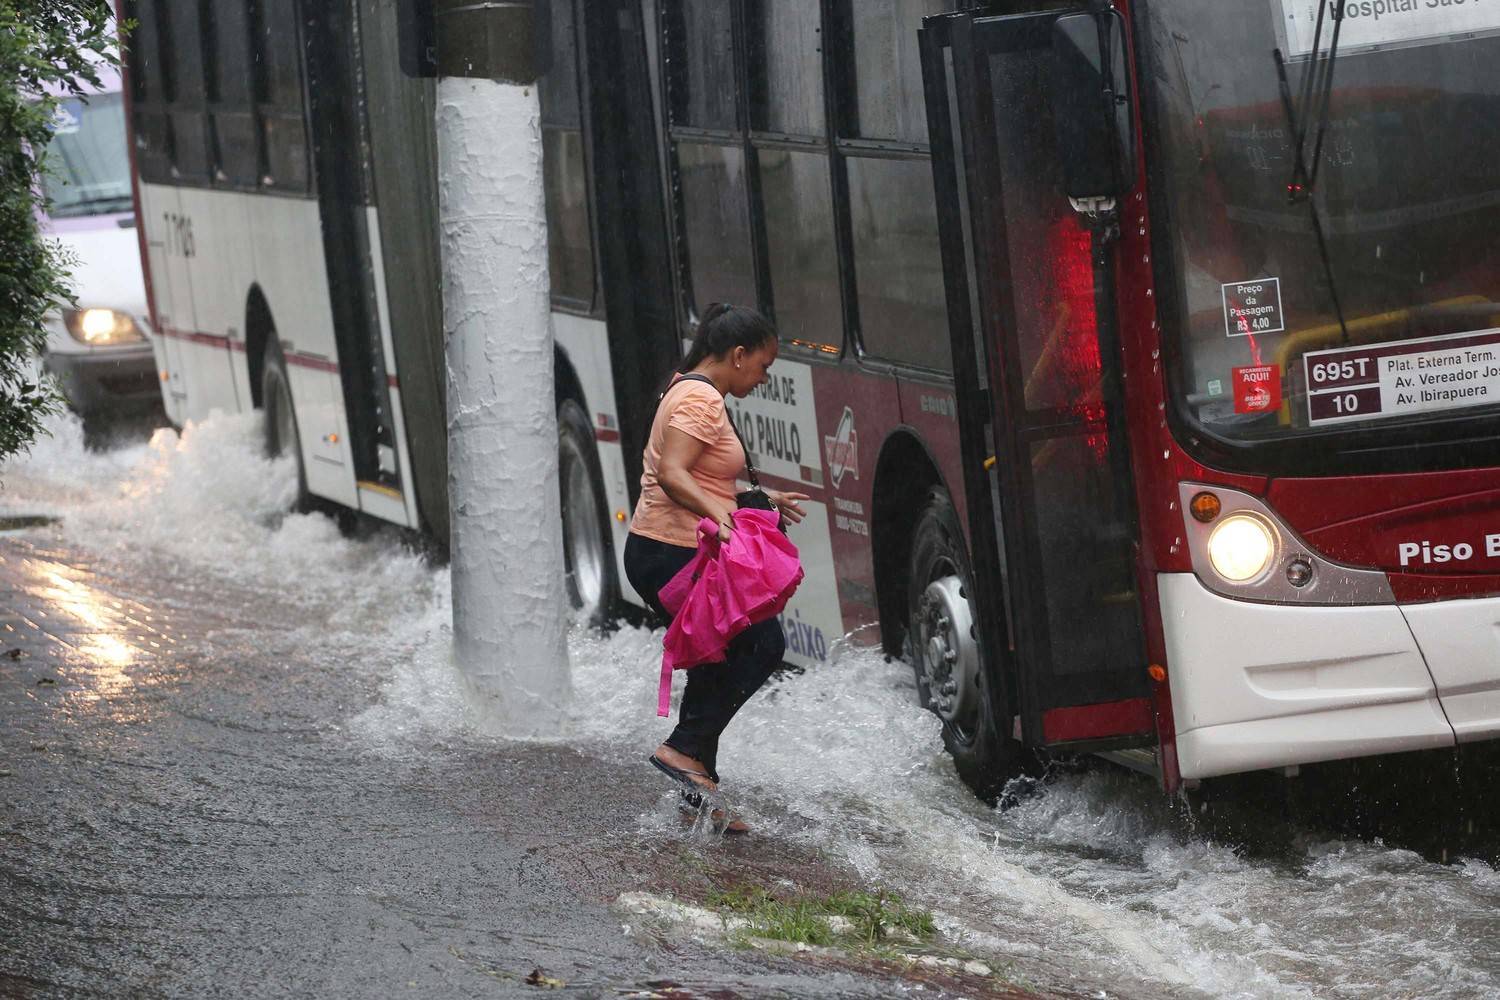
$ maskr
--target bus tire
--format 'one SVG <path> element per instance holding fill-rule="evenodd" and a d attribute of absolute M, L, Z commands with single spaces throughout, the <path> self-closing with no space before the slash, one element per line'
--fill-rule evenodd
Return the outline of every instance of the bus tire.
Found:
<path fill-rule="evenodd" d="M 295 459 L 297 475 L 297 492 L 293 510 L 304 512 L 309 509 L 310 501 L 295 409 L 283 352 L 278 338 L 272 330 L 264 352 L 262 368 L 261 400 L 264 413 L 265 449 L 268 457 L 278 458 L 290 450 Z"/>
<path fill-rule="evenodd" d="M 582 407 L 575 399 L 562 400 L 557 409 L 560 500 L 567 595 L 571 606 L 597 623 L 607 622 L 617 607 L 618 587 L 613 547 L 601 472 L 591 423 Z"/>
<path fill-rule="evenodd" d="M 990 665 L 985 663 L 970 602 L 972 575 L 957 514 L 947 490 L 933 487 L 915 522 L 908 575 L 908 644 L 921 704 L 943 719 L 942 738 L 961 779 L 982 799 L 994 802 L 1008 781 L 1021 771 L 1020 744 L 1004 735 L 999 720 L 1008 715 L 994 694 Z"/>

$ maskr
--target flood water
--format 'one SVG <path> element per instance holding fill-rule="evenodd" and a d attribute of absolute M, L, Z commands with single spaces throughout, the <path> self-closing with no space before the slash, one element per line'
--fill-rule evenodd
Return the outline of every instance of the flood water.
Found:
<path fill-rule="evenodd" d="M 726 734 L 719 756 L 727 793 L 767 841 L 824 853 L 866 881 L 933 909 L 943 933 L 1039 989 L 1110 983 L 1110 995 L 1249 997 L 1468 997 L 1500 993 L 1500 873 L 1483 847 L 1447 855 L 1379 828 L 1360 837 L 1326 833 L 1329 823 L 1265 816 L 1276 836 L 1257 837 L 1254 819 L 1225 834 L 1165 797 L 1150 779 L 1098 765 L 1069 769 L 1003 812 L 978 803 L 958 781 L 942 749 L 936 718 L 917 709 L 909 668 L 844 642 L 823 668 L 783 677 L 749 704 Z M 136 565 L 171 574 L 182 586 L 226 584 L 328 609 L 326 625 L 277 636 L 275 643 L 327 648 L 341 669 L 365 671 L 379 693 L 373 704 L 352 703 L 344 723 L 368 756 L 402 760 L 433 752 L 484 754 L 509 744 L 468 716 L 450 661 L 448 575 L 409 551 L 395 532 L 350 539 L 320 515 L 283 515 L 294 491 L 292 468 L 260 457 L 258 420 L 228 416 L 103 453 L 86 451 L 76 424 L 62 419 L 29 456 L 0 469 L 0 516 L 52 515 L 60 524 L 15 530 L 49 533 L 119 571 Z M 570 641 L 576 696 L 554 739 L 602 763 L 642 758 L 670 727 L 654 711 L 660 635 L 628 626 L 608 636 L 578 629 Z M 639 831 L 652 836 L 683 837 L 675 817 L 653 798 L 640 803 Z"/>

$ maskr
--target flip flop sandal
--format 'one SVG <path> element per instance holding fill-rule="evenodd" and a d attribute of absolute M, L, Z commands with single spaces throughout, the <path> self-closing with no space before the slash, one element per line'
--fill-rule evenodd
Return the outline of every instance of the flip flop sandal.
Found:
<path fill-rule="evenodd" d="M 695 810 L 702 808 L 704 794 L 712 794 L 710 789 L 705 788 L 692 779 L 696 777 L 709 779 L 707 773 L 670 766 L 653 754 L 648 759 L 651 764 L 682 786 L 679 793 L 684 804 Z"/>
<path fill-rule="evenodd" d="M 715 806 L 705 807 L 705 798 L 717 801 L 717 793 L 698 784 L 692 777 L 708 778 L 707 773 L 670 766 L 653 754 L 648 758 L 650 763 L 683 787 L 679 789 L 679 809 L 685 817 L 690 817 L 696 820 L 705 816 L 717 832 L 724 835 L 741 835 L 749 832 L 749 828 L 736 818 L 730 816 L 726 809 Z M 741 824 L 737 829 L 735 823 Z"/>

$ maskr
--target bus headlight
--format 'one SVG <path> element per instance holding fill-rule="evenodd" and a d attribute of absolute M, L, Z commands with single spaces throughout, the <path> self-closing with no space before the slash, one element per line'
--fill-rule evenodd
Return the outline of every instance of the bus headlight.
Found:
<path fill-rule="evenodd" d="M 1239 513 L 1224 518 L 1213 530 L 1208 541 L 1208 555 L 1214 570 L 1227 581 L 1239 583 L 1255 579 L 1263 573 L 1275 554 L 1276 540 L 1271 527 L 1262 519 L 1251 514 Z"/>
<path fill-rule="evenodd" d="M 112 346 L 140 342 L 145 339 L 130 314 L 107 308 L 65 309 L 63 313 L 64 324 L 76 341 L 91 346 Z"/>
<path fill-rule="evenodd" d="M 1196 579 L 1208 590 L 1229 599 L 1277 604 L 1327 606 L 1394 603 L 1394 596 L 1384 570 L 1343 565 L 1324 557 L 1262 498 L 1224 485 L 1179 481 L 1176 508 L 1182 511 L 1181 533 L 1170 547 L 1170 555 L 1180 554 L 1185 544 Z"/>

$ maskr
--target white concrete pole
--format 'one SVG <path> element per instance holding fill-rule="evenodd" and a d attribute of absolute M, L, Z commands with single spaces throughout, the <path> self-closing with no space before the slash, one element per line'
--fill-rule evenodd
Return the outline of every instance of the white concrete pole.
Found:
<path fill-rule="evenodd" d="M 438 81 L 437 132 L 446 353 L 454 646 L 456 664 L 485 726 L 508 735 L 528 735 L 550 730 L 559 721 L 570 690 L 558 476 L 558 461 L 541 136 L 537 88 L 479 78 L 444 77 Z"/>

